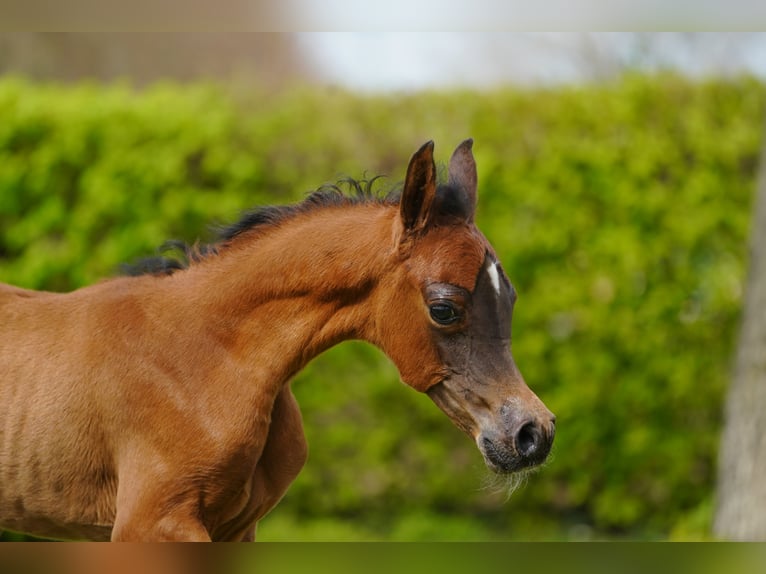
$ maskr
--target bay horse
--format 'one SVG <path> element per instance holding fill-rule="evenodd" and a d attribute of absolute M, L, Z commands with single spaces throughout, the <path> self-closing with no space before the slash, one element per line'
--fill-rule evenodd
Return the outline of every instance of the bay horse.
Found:
<path fill-rule="evenodd" d="M 358 338 L 376 345 L 394 362 L 404 383 L 429 396 L 457 426 L 474 439 L 489 469 L 507 474 L 540 464 L 551 450 L 556 419 L 523 381 L 510 353 L 510 325 L 516 295 L 490 244 L 474 224 L 477 195 L 477 172 L 470 138 L 459 145 L 450 158 L 447 183 L 437 183 L 432 141 L 425 144 L 411 157 L 400 196 L 351 195 L 321 188 L 296 205 L 256 209 L 222 232 L 218 241 L 206 247 L 188 247 L 186 264 L 164 258 L 150 260 L 143 275 L 115 277 L 68 293 L 38 292 L 0 284 L 0 527 L 53 538 L 108 540 L 253 540 L 257 521 L 277 504 L 306 461 L 307 449 L 299 410 L 289 380 L 315 356 L 341 341 Z"/>

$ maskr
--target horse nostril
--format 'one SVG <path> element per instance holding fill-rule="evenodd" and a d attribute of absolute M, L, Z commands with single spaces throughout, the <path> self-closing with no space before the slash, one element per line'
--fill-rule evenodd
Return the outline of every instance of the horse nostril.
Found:
<path fill-rule="evenodd" d="M 519 430 L 516 436 L 515 441 L 517 452 L 523 457 L 530 457 L 534 455 L 538 449 L 541 437 L 541 435 L 535 424 L 530 422 L 523 425 Z"/>

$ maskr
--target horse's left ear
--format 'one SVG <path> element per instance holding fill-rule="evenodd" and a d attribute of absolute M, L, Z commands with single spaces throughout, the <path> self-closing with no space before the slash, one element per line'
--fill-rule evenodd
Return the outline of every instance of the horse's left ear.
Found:
<path fill-rule="evenodd" d="M 477 170 L 475 160 L 472 153 L 473 140 L 470 138 L 462 142 L 456 149 L 451 157 L 449 165 L 449 184 L 465 195 L 468 208 L 467 218 L 468 222 L 473 222 L 477 201 Z"/>
<path fill-rule="evenodd" d="M 413 155 L 408 166 L 404 187 L 400 203 L 400 215 L 404 228 L 408 232 L 420 232 L 427 226 L 431 209 L 436 193 L 436 170 L 433 158 L 433 151 L 434 145 L 433 141 L 428 141 Z"/>

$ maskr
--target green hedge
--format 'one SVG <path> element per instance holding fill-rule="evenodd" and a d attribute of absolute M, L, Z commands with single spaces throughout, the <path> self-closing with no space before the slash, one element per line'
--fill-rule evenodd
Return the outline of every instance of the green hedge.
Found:
<path fill-rule="evenodd" d="M 613 84 L 575 88 L 360 96 L 332 89 L 298 89 L 272 94 L 202 85 L 158 85 L 139 92 L 126 87 L 36 85 L 17 79 L 0 79 L 0 281 L 53 290 L 69 290 L 113 273 L 119 263 L 148 255 L 167 238 L 206 238 L 206 224 L 234 220 L 239 211 L 256 204 L 291 202 L 319 185 L 342 176 L 390 174 L 390 185 L 402 179 L 409 155 L 426 139 L 434 139 L 442 161 L 463 137 L 474 136 L 480 183 L 478 223 L 495 246 L 520 295 L 514 321 L 514 355 L 528 382 L 559 418 L 553 459 L 507 501 L 504 486 L 488 476 L 476 448 L 427 399 L 398 383 L 396 370 L 377 350 L 360 343 L 345 343 L 322 356 L 297 377 L 294 387 L 303 411 L 310 445 L 310 462 L 278 508 L 259 526 L 260 539 L 543 539 L 629 536 L 642 538 L 707 536 L 711 515 L 722 405 L 742 298 L 750 204 L 764 119 L 766 89 L 755 80 L 692 82 L 673 76 L 627 77 Z"/>

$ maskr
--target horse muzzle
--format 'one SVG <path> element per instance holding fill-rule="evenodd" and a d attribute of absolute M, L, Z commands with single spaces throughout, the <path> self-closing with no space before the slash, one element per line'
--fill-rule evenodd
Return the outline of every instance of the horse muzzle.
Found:
<path fill-rule="evenodd" d="M 531 418 L 524 419 L 505 428 L 503 432 L 489 430 L 480 432 L 476 440 L 477 445 L 485 460 L 488 467 L 495 472 L 502 474 L 508 474 L 538 465 L 544 462 L 550 452 L 555 434 L 555 418 L 552 414 L 548 421 Z"/>
<path fill-rule="evenodd" d="M 495 392 L 489 392 L 491 385 L 473 385 L 468 379 L 453 377 L 442 381 L 428 390 L 427 394 L 449 417 L 457 427 L 473 437 L 489 468 L 498 473 L 507 474 L 538 465 L 545 461 L 551 449 L 555 433 L 555 416 L 520 379 L 511 384 L 495 386 Z M 484 390 L 483 395 L 471 390 L 472 386 Z"/>

